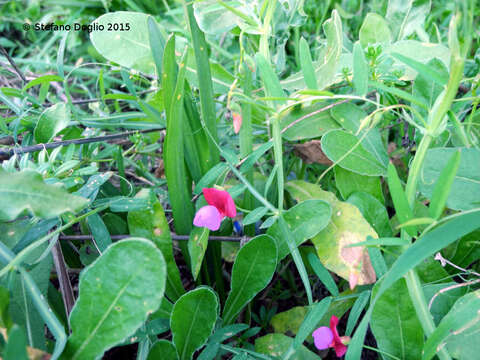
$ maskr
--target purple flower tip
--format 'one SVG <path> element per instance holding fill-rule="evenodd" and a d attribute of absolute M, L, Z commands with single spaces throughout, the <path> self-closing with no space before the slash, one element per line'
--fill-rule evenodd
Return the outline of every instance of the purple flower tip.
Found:
<path fill-rule="evenodd" d="M 322 350 L 329 348 L 332 343 L 334 339 L 334 337 L 333 333 L 330 328 L 324 326 L 315 330 L 312 334 L 312 335 L 314 339 L 314 343 L 317 348 L 317 349 Z"/>

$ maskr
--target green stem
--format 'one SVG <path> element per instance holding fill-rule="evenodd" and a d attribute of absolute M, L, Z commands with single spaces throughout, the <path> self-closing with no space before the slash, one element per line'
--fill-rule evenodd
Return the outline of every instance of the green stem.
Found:
<path fill-rule="evenodd" d="M 266 60 L 270 63 L 269 39 L 270 35 L 270 26 L 273 16 L 277 1 L 275 0 L 264 0 L 268 2 L 267 8 L 263 24 L 263 32 L 260 38 L 260 42 L 259 51 L 264 56 Z"/>
<path fill-rule="evenodd" d="M 283 210 L 284 187 L 283 164 L 282 138 L 281 135 L 280 122 L 279 117 L 275 116 L 272 123 L 272 131 L 274 146 L 274 153 L 275 163 L 277 166 L 277 176 L 278 198 L 278 208 L 280 211 Z"/>

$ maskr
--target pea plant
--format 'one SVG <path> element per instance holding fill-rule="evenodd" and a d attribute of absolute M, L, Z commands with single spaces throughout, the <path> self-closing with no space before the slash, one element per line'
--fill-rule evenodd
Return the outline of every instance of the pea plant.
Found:
<path fill-rule="evenodd" d="M 479 90 L 480 70 L 479 29 L 480 9 L 474 0 L 434 1 L 194 0 L 121 0 L 117 1 L 0 3 L 0 227 L 0 357 L 6 360 L 31 359 L 247 360 L 382 359 L 476 359 L 480 350 L 480 135 Z"/>

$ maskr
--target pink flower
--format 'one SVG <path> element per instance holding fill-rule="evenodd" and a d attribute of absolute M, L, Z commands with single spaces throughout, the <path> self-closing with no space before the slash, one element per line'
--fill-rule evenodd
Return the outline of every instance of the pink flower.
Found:
<path fill-rule="evenodd" d="M 234 112 L 232 115 L 233 119 L 233 123 L 234 129 L 235 134 L 238 134 L 240 130 L 242 123 L 242 116 L 239 114 Z"/>
<path fill-rule="evenodd" d="M 339 320 L 335 315 L 332 315 L 330 322 L 330 327 L 326 327 L 324 326 L 317 329 L 312 333 L 314 340 L 314 344 L 319 350 L 323 350 L 329 348 L 334 348 L 336 353 L 337 357 L 342 357 L 346 353 L 347 349 L 346 345 L 349 341 L 351 339 L 347 336 L 340 337 L 337 330 L 337 327 Z"/>
<path fill-rule="evenodd" d="M 232 218 L 236 216 L 236 209 L 235 204 L 230 194 L 226 191 L 213 188 L 203 188 L 202 190 L 206 201 L 209 205 L 200 208 L 197 212 L 194 219 L 193 224 L 198 227 L 206 227 L 211 230 L 214 231 L 218 230 L 223 219 L 227 216 Z"/>

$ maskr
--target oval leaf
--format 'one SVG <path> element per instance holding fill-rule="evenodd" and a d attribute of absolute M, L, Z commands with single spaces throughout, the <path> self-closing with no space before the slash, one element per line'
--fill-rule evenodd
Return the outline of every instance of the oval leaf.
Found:
<path fill-rule="evenodd" d="M 218 316 L 219 307 L 218 298 L 214 291 L 206 287 L 200 287 L 183 295 L 174 305 L 171 317 L 171 328 L 173 336 L 173 343 L 175 344 L 180 360 L 190 360 L 194 352 L 202 346 L 203 346 L 212 332 Z"/>
<path fill-rule="evenodd" d="M 225 304 L 223 315 L 224 323 L 228 324 L 232 322 L 244 306 L 270 282 L 276 268 L 277 260 L 277 248 L 274 239 L 267 235 L 261 235 L 252 239 L 240 249 L 236 258 L 232 271 L 231 290 Z"/>
<path fill-rule="evenodd" d="M 93 263 L 80 274 L 79 297 L 70 316 L 70 321 L 72 333 L 69 337 L 65 353 L 68 359 L 94 359 L 101 356 L 106 350 L 121 342 L 143 324 L 149 314 L 153 313 L 160 305 L 164 293 L 166 277 L 166 267 L 164 259 L 160 251 L 150 241 L 139 238 L 131 238 L 113 244 Z"/>
<path fill-rule="evenodd" d="M 46 109 L 40 116 L 36 126 L 34 130 L 34 135 L 36 143 L 46 143 L 50 141 L 57 133 L 64 129 L 69 125 L 71 116 L 70 112 L 65 103 L 58 103 Z"/>

